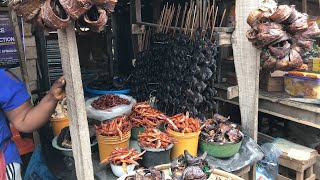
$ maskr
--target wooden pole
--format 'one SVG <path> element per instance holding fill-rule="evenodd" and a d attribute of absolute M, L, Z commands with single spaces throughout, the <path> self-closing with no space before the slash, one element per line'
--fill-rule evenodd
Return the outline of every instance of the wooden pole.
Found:
<path fill-rule="evenodd" d="M 233 48 L 234 60 L 239 90 L 239 103 L 241 115 L 242 126 L 243 132 L 251 137 L 257 142 L 258 130 L 258 109 L 259 87 L 259 79 L 260 57 L 260 52 L 255 48 L 252 45 L 246 38 L 246 33 L 250 28 L 246 21 L 248 14 L 253 10 L 258 8 L 260 3 L 262 0 L 255 1 L 249 0 L 237 0 L 235 9 L 236 13 L 236 25 L 235 30 L 232 36 Z M 256 179 L 256 169 L 254 164 L 250 174 L 251 175 L 250 179 Z"/>
<path fill-rule="evenodd" d="M 65 30 L 58 30 L 58 36 L 59 44 L 61 55 L 61 59 L 63 72 L 66 82 L 66 90 L 68 109 L 68 117 L 70 125 L 70 130 L 72 141 L 72 149 L 75 162 L 76 169 L 77 179 L 82 180 L 94 180 L 93 172 L 93 168 L 92 164 L 90 142 L 88 125 L 85 107 L 85 103 L 84 98 L 79 60 L 78 53 L 74 24 L 70 24 Z"/>

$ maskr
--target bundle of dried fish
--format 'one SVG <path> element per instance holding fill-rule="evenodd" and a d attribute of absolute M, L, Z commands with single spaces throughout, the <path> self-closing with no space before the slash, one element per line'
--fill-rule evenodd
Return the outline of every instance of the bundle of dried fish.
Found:
<path fill-rule="evenodd" d="M 143 147 L 150 148 L 160 148 L 167 149 L 169 145 L 176 142 L 175 138 L 171 136 L 168 134 L 164 133 L 157 129 L 153 128 L 147 128 L 149 129 L 144 129 L 146 130 L 142 133 L 139 133 L 138 136 L 138 140 L 139 144 Z"/>
<path fill-rule="evenodd" d="M 124 179 L 127 180 L 165 180 L 165 175 L 163 171 L 159 171 L 153 168 L 149 168 L 151 169 L 140 169 L 136 171 L 135 175 L 128 176 Z"/>
<path fill-rule="evenodd" d="M 128 133 L 129 132 L 131 128 L 131 124 L 129 120 L 128 121 L 128 116 L 124 115 L 122 116 L 117 117 L 111 121 L 110 121 L 103 123 L 103 122 L 99 125 L 101 126 L 96 126 L 96 133 L 97 135 L 108 136 L 120 136 L 120 139 L 122 139 L 123 135 Z"/>
<path fill-rule="evenodd" d="M 174 116 L 170 118 L 176 126 L 179 129 L 174 129 L 172 125 L 170 124 L 168 124 L 167 128 L 174 131 L 182 133 L 188 133 L 199 132 L 200 128 L 199 119 L 190 117 L 189 114 L 189 112 L 186 112 L 186 115 L 185 115 L 181 113 Z"/>
<path fill-rule="evenodd" d="M 44 28 L 49 28 L 49 30 L 52 30 L 63 29 L 67 27 L 71 21 L 71 19 L 69 15 L 67 14 L 66 13 L 61 6 L 61 5 L 58 0 L 46 0 L 46 1 L 42 7 L 39 15 L 42 19 Z"/>
<path fill-rule="evenodd" d="M 313 42 L 312 38 L 314 38 L 320 34 L 320 30 L 316 22 L 312 21 L 308 22 L 308 15 L 298 12 L 295 8 L 295 6 L 279 5 L 273 13 L 271 8 L 266 8 L 267 12 L 272 12 L 272 16 L 261 18 L 264 20 L 257 21 L 253 18 L 260 18 L 261 14 L 264 10 L 258 9 L 253 11 L 248 15 L 247 23 L 253 27 L 249 30 L 246 35 L 248 39 L 254 47 L 264 50 L 263 51 L 261 58 L 264 62 L 262 67 L 270 71 L 280 70 L 289 71 L 287 70 L 305 69 L 306 64 L 303 64 L 303 55 L 312 49 Z M 263 3 L 271 3 L 264 1 Z"/>
<path fill-rule="evenodd" d="M 184 153 L 184 157 L 183 155 L 180 156 L 171 163 L 172 178 L 174 179 L 191 180 L 203 180 L 207 179 L 209 175 L 213 170 L 208 164 L 208 163 L 205 159 L 207 155 L 206 151 L 201 157 L 194 157 L 188 153 L 185 149 Z"/>
<path fill-rule="evenodd" d="M 286 20 L 288 19 L 292 12 L 292 9 L 287 5 L 280 5 L 276 10 L 270 17 L 270 19 L 274 21 L 274 22 L 281 23 Z"/>
<path fill-rule="evenodd" d="M 127 173 L 127 165 L 129 164 L 133 164 L 138 166 L 140 164 L 136 161 L 143 158 L 140 157 L 145 153 L 145 151 L 141 153 L 140 153 L 134 149 L 121 148 L 117 148 L 113 151 L 112 151 L 108 158 L 102 161 L 101 164 L 106 164 L 104 163 L 110 162 L 115 165 L 121 165 L 124 171 Z"/>
<path fill-rule="evenodd" d="M 100 110 L 107 110 L 113 107 L 121 105 L 129 105 L 130 103 L 130 101 L 126 99 L 119 97 L 121 96 L 110 94 L 106 94 L 93 101 L 91 105 L 92 105 L 93 108 Z"/>
<path fill-rule="evenodd" d="M 220 115 L 217 114 L 216 113 L 212 119 L 208 119 L 201 127 L 201 134 L 200 136 L 203 141 L 207 142 L 211 142 L 228 143 L 237 143 L 241 141 L 243 137 L 243 136 L 240 130 L 239 131 L 239 126 L 228 121 L 228 119 Z"/>
<path fill-rule="evenodd" d="M 130 114 L 130 119 L 133 127 L 156 127 L 162 124 L 162 123 L 166 123 L 171 124 L 174 129 L 178 129 L 177 128 L 171 120 L 163 113 L 153 108 L 149 103 L 145 102 L 141 102 L 136 104 L 135 104 L 132 110 L 133 111 L 131 115 Z"/>
<path fill-rule="evenodd" d="M 95 32 L 99 32 L 103 30 L 106 24 L 108 19 L 107 14 L 105 10 L 99 7 L 94 7 L 89 10 L 89 11 L 85 13 L 84 17 L 84 21 L 86 22 L 88 26 L 91 30 L 91 31 Z"/>
<path fill-rule="evenodd" d="M 40 10 L 43 3 L 43 1 L 41 0 L 13 0 L 9 1 L 9 7 L 16 11 L 17 15 L 20 15 L 28 23 L 33 21 L 33 20 L 38 14 Z"/>

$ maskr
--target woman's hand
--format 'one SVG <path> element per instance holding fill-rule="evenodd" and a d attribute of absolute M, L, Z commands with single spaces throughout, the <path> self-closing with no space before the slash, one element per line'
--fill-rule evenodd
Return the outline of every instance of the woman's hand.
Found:
<path fill-rule="evenodd" d="M 63 76 L 61 77 L 57 80 L 55 82 L 50 89 L 49 93 L 48 94 L 52 96 L 55 100 L 59 101 L 64 99 L 65 97 L 65 87 L 66 83 L 64 78 Z"/>

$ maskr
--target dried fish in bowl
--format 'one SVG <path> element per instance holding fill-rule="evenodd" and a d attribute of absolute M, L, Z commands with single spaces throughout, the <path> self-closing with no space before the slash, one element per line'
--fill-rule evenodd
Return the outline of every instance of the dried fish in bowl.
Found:
<path fill-rule="evenodd" d="M 108 136 L 120 136 L 120 139 L 122 139 L 123 135 L 127 134 L 130 130 L 131 128 L 131 124 L 129 120 L 128 121 L 128 116 L 125 115 L 117 117 L 111 121 L 105 122 L 106 123 L 101 123 L 100 126 L 96 126 L 96 133 L 97 135 Z"/>
<path fill-rule="evenodd" d="M 98 110 L 107 110 L 113 107 L 121 105 L 129 105 L 130 103 L 130 101 L 126 99 L 122 98 L 121 97 L 117 95 L 107 94 L 108 95 L 104 95 L 93 101 L 91 105 L 92 105 L 92 107 Z"/>
<path fill-rule="evenodd" d="M 205 142 L 210 142 L 229 143 L 237 143 L 241 141 L 243 137 L 243 135 L 240 130 L 239 126 L 230 122 L 224 117 L 218 114 L 215 114 L 213 118 L 208 120 L 202 124 L 200 138 Z"/>
<path fill-rule="evenodd" d="M 160 148 L 167 149 L 169 145 L 176 142 L 176 139 L 168 134 L 164 133 L 157 129 L 153 128 L 148 128 L 143 132 L 138 134 L 138 140 L 139 144 L 143 147 L 150 148 Z"/>

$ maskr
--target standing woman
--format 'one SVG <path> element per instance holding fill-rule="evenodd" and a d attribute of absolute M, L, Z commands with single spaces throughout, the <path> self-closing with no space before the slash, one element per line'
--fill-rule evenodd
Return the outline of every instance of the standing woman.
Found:
<path fill-rule="evenodd" d="M 30 96 L 27 91 L 25 84 L 9 70 L 0 68 L 0 180 L 13 180 L 11 179 L 21 180 L 21 159 L 17 147 L 11 139 L 12 135 L 10 131 L 9 123 L 11 123 L 19 132 L 30 133 L 44 125 L 48 121 L 56 106 L 58 101 L 63 99 L 65 96 L 65 81 L 63 77 L 59 78 L 53 85 L 48 93 L 37 106 L 33 107 L 30 100 Z"/>

